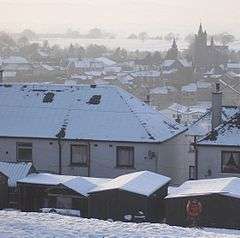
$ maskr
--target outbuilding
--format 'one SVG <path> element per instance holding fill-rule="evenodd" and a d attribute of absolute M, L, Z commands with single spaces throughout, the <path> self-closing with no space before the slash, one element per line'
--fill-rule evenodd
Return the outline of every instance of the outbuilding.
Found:
<path fill-rule="evenodd" d="M 18 181 L 18 186 L 20 193 L 19 201 L 21 211 L 39 211 L 43 208 L 63 209 L 70 210 L 79 211 L 82 217 L 88 217 L 88 191 L 99 185 L 104 182 L 108 181 L 108 179 L 95 178 L 75 176 L 59 175 L 44 173 L 40 173 L 38 174 L 32 174 L 22 180 Z"/>
<path fill-rule="evenodd" d="M 90 217 L 107 220 L 108 219 L 126 221 L 136 221 L 134 222 L 143 221 L 158 222 L 162 220 L 164 216 L 164 198 L 167 194 L 170 178 L 148 171 L 141 171 L 120 176 L 95 188 L 89 192 L 89 213 Z"/>
<path fill-rule="evenodd" d="M 2 187 L 1 190 L 0 195 L 5 194 L 6 189 L 7 190 L 6 195 L 7 196 L 4 195 L 4 200 L 7 199 L 7 203 L 4 202 L 2 208 L 8 208 L 6 207 L 17 208 L 18 206 L 18 201 L 17 196 L 18 198 L 17 184 L 17 180 L 22 179 L 29 175 L 31 173 L 35 171 L 35 169 L 32 163 L 20 162 L 0 162 L 1 186 L 3 182 L 4 183 L 4 187 L 2 191 Z M 5 181 L 7 181 L 7 189 L 5 187 Z M 4 174 L 5 176 L 7 179 L 4 178 Z"/>
<path fill-rule="evenodd" d="M 188 181 L 179 187 L 175 189 L 165 198 L 166 216 L 166 221 L 169 225 L 186 226 L 190 226 L 194 225 L 201 226 L 223 228 L 240 228 L 240 178 L 234 177 L 228 177 L 230 178 L 208 179 Z M 194 209 L 190 211 L 188 205 L 192 203 L 196 204 Z M 197 214 L 190 214 L 193 212 Z"/>
<path fill-rule="evenodd" d="M 8 205 L 8 177 L 4 174 L 1 172 L 0 173 L 0 209 L 6 208 Z"/>

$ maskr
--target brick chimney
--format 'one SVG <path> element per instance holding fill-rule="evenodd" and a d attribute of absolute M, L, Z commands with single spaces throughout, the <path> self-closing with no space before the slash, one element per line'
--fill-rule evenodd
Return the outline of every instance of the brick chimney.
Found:
<path fill-rule="evenodd" d="M 212 92 L 212 125 L 212 130 L 213 130 L 222 123 L 222 95 L 223 95 L 221 91 L 220 90 L 220 83 L 216 83 L 216 88 L 214 92 Z"/>

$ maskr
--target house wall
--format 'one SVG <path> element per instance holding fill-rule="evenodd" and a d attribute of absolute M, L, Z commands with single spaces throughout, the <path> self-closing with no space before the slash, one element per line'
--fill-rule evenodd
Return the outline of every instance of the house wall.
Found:
<path fill-rule="evenodd" d="M 221 170 L 221 162 L 222 164 L 221 157 L 221 152 L 224 151 L 240 151 L 240 147 L 212 146 L 198 146 L 198 169 L 199 179 L 207 178 L 211 178 L 232 177 L 240 177 L 240 174 L 226 173 L 222 173 Z M 211 174 L 207 173 L 211 170 Z"/>
<path fill-rule="evenodd" d="M 171 184 L 174 185 L 179 185 L 189 179 L 189 166 L 194 166 L 195 164 L 195 157 L 194 153 L 190 151 L 190 145 L 192 138 L 186 135 L 188 134 L 184 133 L 183 133 L 161 144 L 159 148 L 159 156 L 160 154 L 158 166 L 159 173 L 167 176 L 171 178 L 172 179 Z"/>
<path fill-rule="evenodd" d="M 143 170 L 147 170 L 160 173 L 169 177 L 172 178 L 172 184 L 176 184 L 178 185 L 187 180 L 189 176 L 189 165 L 194 165 L 193 163 L 194 153 L 189 153 L 189 140 L 184 133 L 177 136 L 172 139 L 160 144 L 140 143 L 105 142 L 93 141 L 90 142 L 86 141 L 66 141 L 62 142 L 62 174 L 98 177 L 115 177 L 127 173 Z M 59 155 L 58 144 L 56 140 L 30 139 L 0 138 L 0 161 L 15 162 L 17 161 L 16 148 L 16 142 L 32 142 L 33 164 L 38 171 L 58 173 L 59 165 Z M 71 145 L 82 144 L 90 144 L 90 170 L 86 167 L 71 165 Z M 116 150 L 117 146 L 134 146 L 134 168 L 122 168 L 116 167 Z M 154 152 L 156 157 L 150 158 L 149 155 L 149 151 Z"/>
<path fill-rule="evenodd" d="M 106 142 L 90 142 L 90 174 L 88 174 L 88 167 L 71 166 L 71 145 L 74 145 L 83 143 L 85 144 L 89 142 L 85 141 L 77 142 L 73 141 L 64 141 L 62 147 L 62 173 L 65 174 L 98 177 L 115 177 L 122 174 L 133 172 L 137 170 L 146 170 L 155 171 L 155 159 L 148 159 L 148 152 L 150 150 L 158 154 L 158 144 L 140 143 L 128 143 Z M 58 173 L 58 169 L 59 165 L 58 160 L 59 158 L 58 145 L 56 140 L 30 139 L 2 138 L 0 138 L 0 161 L 16 162 L 17 158 L 16 149 L 16 142 L 32 142 L 33 164 L 37 170 L 42 171 Z M 134 146 L 134 153 L 135 165 L 133 169 L 124 168 L 116 168 L 116 146 Z"/>

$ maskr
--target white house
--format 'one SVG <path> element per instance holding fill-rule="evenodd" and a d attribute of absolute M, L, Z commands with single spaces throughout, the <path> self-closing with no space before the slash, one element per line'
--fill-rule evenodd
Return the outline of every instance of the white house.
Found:
<path fill-rule="evenodd" d="M 214 130 L 208 133 L 206 137 L 198 141 L 197 145 L 198 165 L 198 173 L 200 178 L 208 178 L 231 177 L 233 176 L 238 177 L 240 176 L 240 112 L 238 108 L 238 113 L 235 114 L 231 119 L 224 123 L 220 125 Z"/>
<path fill-rule="evenodd" d="M 180 183 L 188 178 L 188 164 L 185 163 L 187 150 L 184 145 L 188 146 L 185 142 L 184 132 L 186 128 L 156 111 L 146 104 L 140 101 L 132 95 L 121 89 L 113 86 L 86 85 L 82 86 L 24 84 L 0 85 L 0 157 L 2 161 L 31 161 L 37 170 L 56 173 L 97 177 L 115 177 L 122 174 L 140 170 L 156 171 L 172 178 L 173 183 Z"/>

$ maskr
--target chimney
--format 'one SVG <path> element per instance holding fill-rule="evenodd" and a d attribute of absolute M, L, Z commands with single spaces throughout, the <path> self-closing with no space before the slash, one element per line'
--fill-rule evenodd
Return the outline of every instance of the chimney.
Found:
<path fill-rule="evenodd" d="M 148 93 L 146 96 L 146 100 L 144 102 L 149 105 L 150 105 L 151 101 L 150 100 L 150 95 Z"/>
<path fill-rule="evenodd" d="M 0 83 L 3 83 L 3 71 L 5 70 L 0 69 Z"/>
<path fill-rule="evenodd" d="M 216 91 L 214 92 L 212 92 L 212 130 L 213 130 L 222 123 L 222 92 L 220 90 L 220 83 L 216 83 Z"/>

